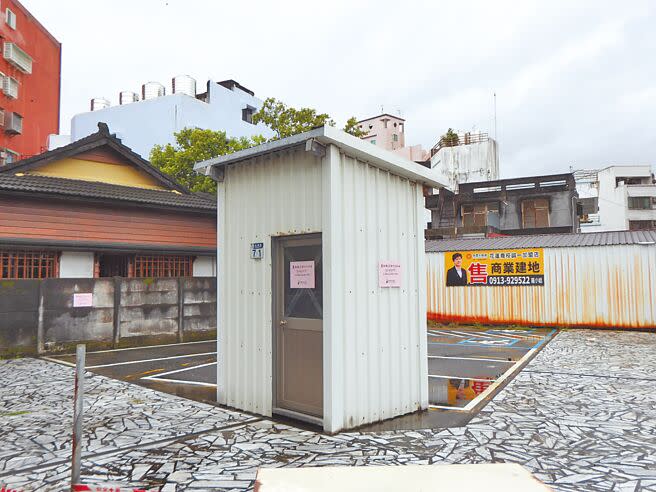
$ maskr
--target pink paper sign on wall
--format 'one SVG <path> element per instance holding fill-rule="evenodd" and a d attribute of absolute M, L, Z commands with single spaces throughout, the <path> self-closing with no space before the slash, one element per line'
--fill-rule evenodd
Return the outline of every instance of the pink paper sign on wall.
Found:
<path fill-rule="evenodd" d="M 290 288 L 298 288 L 315 289 L 315 261 L 297 261 L 295 262 L 290 262 Z"/>
<path fill-rule="evenodd" d="M 379 287 L 401 287 L 401 263 L 390 261 L 381 261 L 379 264 Z"/>
<path fill-rule="evenodd" d="M 93 303 L 93 293 L 75 293 L 73 296 L 73 307 L 92 307 Z"/>

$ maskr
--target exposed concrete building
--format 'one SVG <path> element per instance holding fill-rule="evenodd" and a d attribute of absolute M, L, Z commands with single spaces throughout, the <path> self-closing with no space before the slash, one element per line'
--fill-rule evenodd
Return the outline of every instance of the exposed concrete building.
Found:
<path fill-rule="evenodd" d="M 578 196 L 573 175 L 568 174 L 551 175 L 461 184 L 457 195 L 446 189 L 440 189 L 439 194 L 426 197 L 426 207 L 431 211 L 432 219 L 426 234 L 427 238 L 463 237 L 469 236 L 476 237 L 499 235 L 513 235 L 567 233 L 578 232 L 579 226 L 577 207 Z"/>
<path fill-rule="evenodd" d="M 430 167 L 435 171 L 437 180 L 448 183 L 448 188 L 457 194 L 460 183 L 466 183 L 497 180 L 499 176 L 499 163 L 497 142 L 485 133 L 471 133 L 458 133 L 458 139 L 448 140 L 444 136 L 430 151 Z"/>
<path fill-rule="evenodd" d="M 198 128 L 225 131 L 228 137 L 250 137 L 256 135 L 273 136 L 273 132 L 264 124 L 253 125 L 252 116 L 262 106 L 262 101 L 254 96 L 254 92 L 233 80 L 218 82 L 208 81 L 206 92 L 196 93 L 195 81 L 187 76 L 174 78 L 172 94 L 166 95 L 165 87 L 157 83 L 143 84 L 141 98 L 133 92 L 120 92 L 120 105 L 110 106 L 107 99 L 92 99 L 92 111 L 78 114 L 72 118 L 70 139 L 60 135 L 51 135 L 49 145 L 50 149 L 81 139 L 96 131 L 99 122 L 105 122 L 125 144 L 141 155 L 148 157 L 154 145 L 158 144 L 163 145 L 175 142 L 174 133 L 186 128 Z"/>
<path fill-rule="evenodd" d="M 583 216 L 581 222 L 581 232 L 595 232 L 656 229 L 656 181 L 650 165 L 636 165 L 634 166 L 611 166 L 598 171 L 577 172 L 577 187 L 581 196 L 581 200 L 583 207 Z"/>

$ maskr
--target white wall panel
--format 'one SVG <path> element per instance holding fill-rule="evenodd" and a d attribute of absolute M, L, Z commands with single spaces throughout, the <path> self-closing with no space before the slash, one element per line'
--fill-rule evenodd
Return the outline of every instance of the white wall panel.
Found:
<path fill-rule="evenodd" d="M 219 374 L 218 398 L 221 403 L 265 415 L 271 415 L 272 395 L 272 361 L 271 236 L 321 232 L 322 215 L 321 206 L 321 160 L 309 152 L 302 150 L 291 150 L 228 167 L 225 172 L 225 181 L 219 184 L 219 271 L 224 284 L 219 286 L 219 328 L 218 332 Z M 250 244 L 254 242 L 264 242 L 265 251 L 263 260 L 250 260 Z"/>
<path fill-rule="evenodd" d="M 324 319 L 324 343 L 332 346 L 332 352 L 325 355 L 324 372 L 331 375 L 325 382 L 325 403 L 331 414 L 323 428 L 333 432 L 415 411 L 426 406 L 428 398 L 424 394 L 425 377 L 426 323 L 423 306 L 425 291 L 425 274 L 423 268 L 423 238 L 419 232 L 420 212 L 417 206 L 421 198 L 421 186 L 341 153 L 332 145 L 328 151 L 324 179 L 330 179 L 331 183 L 324 182 L 325 209 L 332 209 L 331 220 L 326 220 L 324 226 L 324 248 L 330 248 L 332 279 L 325 279 L 331 284 L 326 290 L 329 296 L 326 312 L 330 312 L 331 320 Z M 378 265 L 379 261 L 399 261 L 402 268 L 402 288 L 379 288 L 378 283 Z"/>

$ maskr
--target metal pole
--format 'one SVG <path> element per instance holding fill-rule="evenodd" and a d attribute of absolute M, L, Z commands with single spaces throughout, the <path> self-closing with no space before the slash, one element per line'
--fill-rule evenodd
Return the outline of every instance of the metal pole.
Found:
<path fill-rule="evenodd" d="M 73 436 L 72 459 L 71 491 L 75 485 L 79 483 L 80 479 L 81 455 L 82 426 L 83 420 L 84 381 L 84 373 L 86 348 L 84 344 L 78 344 L 76 350 L 76 365 L 75 380 L 74 403 L 74 417 Z"/>

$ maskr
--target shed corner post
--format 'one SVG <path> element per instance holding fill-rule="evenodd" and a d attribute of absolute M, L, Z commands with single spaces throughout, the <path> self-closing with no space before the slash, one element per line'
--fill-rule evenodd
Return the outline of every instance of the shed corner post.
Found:
<path fill-rule="evenodd" d="M 224 174 L 221 179 L 217 181 L 217 252 L 216 275 L 216 341 L 217 363 L 217 402 L 226 406 L 228 400 L 226 390 L 225 369 L 227 365 L 224 355 L 223 347 L 225 334 L 224 331 L 226 315 L 224 307 L 225 305 L 225 293 L 222 284 L 222 277 L 226 269 L 226 260 L 224 252 L 226 242 L 223 243 L 223 247 L 219 246 L 221 238 L 225 237 L 226 219 L 226 192 Z"/>
<path fill-rule="evenodd" d="M 417 250 L 418 304 L 417 309 L 420 349 L 420 356 L 419 360 L 420 366 L 420 403 L 421 409 L 427 409 L 429 405 L 428 372 L 427 335 L 427 273 L 426 246 L 424 237 L 426 224 L 424 217 L 425 203 L 423 195 L 423 186 L 417 182 L 416 191 L 416 201 L 417 227 L 416 242 Z"/>
<path fill-rule="evenodd" d="M 343 283 L 341 266 L 336 263 L 341 256 L 342 241 L 340 223 L 343 211 L 341 202 L 333 197 L 339 197 L 341 185 L 340 172 L 340 149 L 331 143 L 326 150 L 326 154 L 322 160 L 322 213 L 323 273 L 324 296 L 323 307 L 323 394 L 324 408 L 323 425 L 324 431 L 331 433 L 341 430 L 344 426 L 344 403 L 341 383 L 344 379 L 343 368 L 336 350 L 343 338 L 343 326 L 336 321 L 343 309 L 341 287 Z"/>

